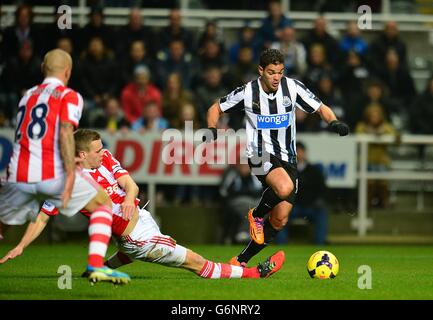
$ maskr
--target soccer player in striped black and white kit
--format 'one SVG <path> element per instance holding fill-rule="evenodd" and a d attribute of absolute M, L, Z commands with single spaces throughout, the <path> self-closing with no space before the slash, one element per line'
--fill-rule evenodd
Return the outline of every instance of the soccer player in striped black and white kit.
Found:
<path fill-rule="evenodd" d="M 207 116 L 208 127 L 211 131 L 211 139 L 217 139 L 217 131 L 216 126 L 221 113 L 238 111 L 246 113 L 246 131 L 247 141 L 246 150 L 249 164 L 252 170 L 265 188 L 259 204 L 248 212 L 251 241 L 239 255 L 231 260 L 232 265 L 245 265 L 255 255 L 274 239 L 277 232 L 282 229 L 287 222 L 294 203 L 297 186 L 295 109 L 299 108 L 303 111 L 309 113 L 318 112 L 322 119 L 329 124 L 330 129 L 342 136 L 349 134 L 349 128 L 345 123 L 338 121 L 333 111 L 319 100 L 302 82 L 284 76 L 284 57 L 281 52 L 275 49 L 267 49 L 261 54 L 258 70 L 260 77 L 236 89 L 215 103 L 209 108 Z M 264 218 L 269 212 L 269 219 Z"/>
<path fill-rule="evenodd" d="M 89 280 L 93 282 L 103 281 L 126 283 L 130 280 L 128 275 L 105 267 L 103 263 L 111 234 L 112 214 L 112 207 L 110 199 L 101 187 L 88 178 L 84 177 L 80 171 L 76 169 L 73 130 L 77 128 L 82 114 L 83 102 L 81 95 L 67 86 L 72 70 L 72 60 L 69 54 L 59 49 L 53 49 L 45 55 L 42 67 L 45 77 L 43 83 L 28 90 L 20 100 L 17 112 L 17 124 L 12 156 L 9 164 L 7 180 L 0 190 L 0 222 L 9 225 L 20 225 L 29 220 L 35 220 L 38 213 L 41 198 L 47 199 L 56 205 L 62 214 L 69 216 L 84 208 L 91 212 L 89 230 L 90 241 L 87 268 L 89 272 Z"/>

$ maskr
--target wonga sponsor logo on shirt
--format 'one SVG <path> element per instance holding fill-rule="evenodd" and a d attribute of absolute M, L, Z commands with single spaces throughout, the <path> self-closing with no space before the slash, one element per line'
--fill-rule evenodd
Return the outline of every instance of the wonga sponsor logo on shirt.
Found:
<path fill-rule="evenodd" d="M 290 115 L 288 112 L 287 114 L 267 115 L 257 115 L 257 129 L 274 129 L 285 128 L 289 126 Z"/>

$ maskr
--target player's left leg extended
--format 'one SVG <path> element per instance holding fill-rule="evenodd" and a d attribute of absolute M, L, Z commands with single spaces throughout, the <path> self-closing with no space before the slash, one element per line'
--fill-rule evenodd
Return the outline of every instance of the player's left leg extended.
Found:
<path fill-rule="evenodd" d="M 279 270 L 283 265 L 285 258 L 284 252 L 280 251 L 269 257 L 263 262 L 259 263 L 256 267 L 250 268 L 246 268 L 223 263 L 217 263 L 206 259 L 191 250 L 187 249 L 187 253 L 185 261 L 181 266 L 181 267 L 191 271 L 204 278 L 214 279 L 231 278 L 266 278 Z"/>
<path fill-rule="evenodd" d="M 294 205 L 286 201 L 282 201 L 274 207 L 268 219 L 265 220 L 264 227 L 264 232 L 265 242 L 262 244 L 257 244 L 255 241 L 251 240 L 244 250 L 237 256 L 233 257 L 230 261 L 231 264 L 236 265 L 245 265 L 253 257 L 266 247 L 266 246 L 273 241 L 277 233 L 286 225 L 291 211 Z"/>
<path fill-rule="evenodd" d="M 244 268 L 222 263 L 215 263 L 205 259 L 198 254 L 176 243 L 174 239 L 169 236 L 161 234 L 157 225 L 148 211 L 140 209 L 139 219 L 134 229 L 129 235 L 121 237 L 118 241 L 119 250 L 123 253 L 120 255 L 116 254 L 107 261 L 107 265 L 114 268 L 118 265 L 128 263 L 127 257 L 130 261 L 135 260 L 157 263 L 165 266 L 174 267 L 181 267 L 191 271 L 204 278 L 266 278 L 279 270 L 284 262 L 284 253 L 281 251 L 273 255 L 255 268 Z"/>

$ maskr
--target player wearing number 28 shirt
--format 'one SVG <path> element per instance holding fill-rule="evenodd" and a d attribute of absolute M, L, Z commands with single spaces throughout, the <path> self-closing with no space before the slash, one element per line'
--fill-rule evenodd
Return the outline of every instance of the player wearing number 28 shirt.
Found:
<path fill-rule="evenodd" d="M 72 70 L 72 57 L 61 49 L 53 49 L 45 55 L 42 68 L 45 78 L 43 83 L 27 90 L 18 105 L 14 147 L 7 174 L 7 180 L 0 188 L 0 223 L 7 225 L 20 225 L 29 220 L 36 220 L 39 210 L 41 200 L 46 199 L 55 205 L 63 215 L 71 216 L 81 209 L 87 210 L 90 216 L 89 233 L 89 249 L 87 269 L 89 275 L 88 279 L 92 282 L 107 281 L 105 282 L 129 283 L 129 275 L 104 267 L 103 262 L 111 235 L 112 215 L 112 203 L 102 188 L 76 168 L 75 155 L 74 131 L 78 126 L 82 114 L 83 102 L 81 96 L 67 86 Z"/>
<path fill-rule="evenodd" d="M 78 123 L 81 116 L 83 105 L 83 99 L 79 93 L 67 87 L 58 79 L 54 77 L 47 77 L 42 84 L 36 86 L 28 90 L 19 102 L 17 117 L 16 140 L 14 144 L 13 154 L 8 171 L 8 181 L 13 182 L 24 182 L 29 183 L 38 182 L 59 177 L 63 172 L 63 164 L 60 156 L 59 143 L 59 126 L 61 121 L 69 122 L 78 128 Z"/>

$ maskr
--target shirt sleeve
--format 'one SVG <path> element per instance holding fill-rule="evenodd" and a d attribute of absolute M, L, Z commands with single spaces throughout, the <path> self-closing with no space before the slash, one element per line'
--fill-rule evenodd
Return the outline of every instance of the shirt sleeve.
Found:
<path fill-rule="evenodd" d="M 239 110 L 244 110 L 244 105 L 245 89 L 246 85 L 237 88 L 227 95 L 221 98 L 220 97 L 219 104 L 222 112 L 231 112 Z"/>
<path fill-rule="evenodd" d="M 83 100 L 80 94 L 76 91 L 70 90 L 63 96 L 61 104 L 60 121 L 65 122 L 69 122 L 73 124 L 75 128 L 77 128 L 82 114 L 83 106 Z"/>
<path fill-rule="evenodd" d="M 297 97 L 296 95 L 296 106 L 302 110 L 307 113 L 313 113 L 318 110 L 322 103 L 322 101 L 317 97 L 301 82 L 295 79 Z"/>
<path fill-rule="evenodd" d="M 111 170 L 113 174 L 115 179 L 117 179 L 121 177 L 122 176 L 129 174 L 129 172 L 123 168 L 118 160 L 114 158 L 114 157 L 108 150 L 104 150 L 104 165 Z"/>
<path fill-rule="evenodd" d="M 48 201 L 44 201 L 44 202 L 40 210 L 42 212 L 49 216 L 56 216 L 59 212 L 55 205 Z"/>

